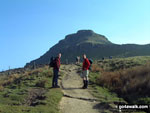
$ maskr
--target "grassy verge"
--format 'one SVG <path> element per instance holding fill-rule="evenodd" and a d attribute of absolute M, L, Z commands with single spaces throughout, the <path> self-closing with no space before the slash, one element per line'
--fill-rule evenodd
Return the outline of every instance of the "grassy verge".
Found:
<path fill-rule="evenodd" d="M 116 113 L 118 112 L 117 105 L 117 104 L 122 103 L 126 103 L 126 101 L 124 101 L 124 99 L 118 97 L 116 93 L 110 91 L 108 88 L 102 87 L 97 84 L 96 85 L 97 78 L 99 75 L 99 73 L 94 72 L 90 72 L 90 77 L 89 75 L 90 81 L 89 90 L 92 95 L 97 98 L 100 102 L 99 106 L 103 109 L 103 112 L 108 113 L 112 113 L 116 112 Z"/>
<path fill-rule="evenodd" d="M 95 97 L 99 98 L 101 102 L 108 103 L 108 104 L 111 103 L 117 104 L 116 105 L 120 103 L 137 104 L 150 104 L 150 95 L 149 91 L 150 87 L 150 69 L 149 61 L 150 57 L 130 57 L 132 58 L 127 58 L 109 59 L 103 61 L 99 61 L 94 64 L 93 63 L 92 72 L 90 72 L 90 80 L 92 92 L 91 92 Z"/>
<path fill-rule="evenodd" d="M 51 89 L 52 75 L 52 70 L 51 70 L 47 68 L 42 68 L 34 70 L 33 70 L 24 74 L 25 75 L 17 75 L 20 76 L 16 79 L 13 79 L 10 84 L 3 85 L 2 84 L 3 88 L 0 92 L 0 113 L 43 113 L 59 113 L 58 105 L 60 100 L 63 95 L 61 91 L 61 89 L 55 88 L 56 89 Z M 3 83 L 1 80 L 1 84 Z M 8 79 L 10 79 L 9 76 Z"/>
<path fill-rule="evenodd" d="M 104 87 L 101 86 L 96 83 L 97 79 L 98 76 L 99 78 L 99 73 L 91 72 L 90 73 L 90 77 L 89 75 L 90 81 L 90 89 L 93 91 L 91 93 L 96 97 L 102 102 L 106 102 L 111 103 L 118 102 L 116 103 L 122 102 L 126 103 L 126 102 L 123 98 L 119 98 L 116 93 L 112 92 L 108 88 Z"/>
<path fill-rule="evenodd" d="M 89 84 L 90 93 L 100 101 L 100 105 L 99 106 L 103 108 L 104 111 L 102 112 L 111 113 L 117 113 L 119 112 L 118 107 L 117 109 L 118 104 L 129 104 L 128 102 L 124 100 L 125 99 L 120 97 L 117 95 L 118 94 L 112 91 L 108 88 L 104 87 L 101 86 L 96 83 L 97 80 L 96 79 L 99 75 L 99 73 L 95 73 L 91 72 L 89 77 L 90 79 L 90 86 Z M 149 102 L 147 98 L 141 98 L 143 99 L 139 99 L 143 102 L 143 101 L 148 102 Z M 143 111 L 139 111 L 137 112 L 139 113 L 146 113 Z M 135 111 L 133 112 L 129 112 L 131 113 L 138 113 L 136 112 Z M 124 112 L 127 113 L 128 113 L 128 112 Z"/>

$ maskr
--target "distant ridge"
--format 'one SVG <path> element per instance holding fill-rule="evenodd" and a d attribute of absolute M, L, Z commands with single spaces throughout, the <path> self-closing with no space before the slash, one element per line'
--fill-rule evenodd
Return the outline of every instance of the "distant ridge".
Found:
<path fill-rule="evenodd" d="M 139 56 L 143 56 L 150 55 L 150 44 L 145 45 L 131 44 L 122 44 L 124 45 L 115 44 L 110 41 L 103 35 L 98 34 L 91 30 L 80 30 L 76 33 L 67 35 L 65 38 L 65 39 L 59 41 L 59 43 L 58 43 L 52 47 L 43 55 L 39 58 L 30 62 L 31 63 L 27 63 L 25 67 L 31 66 L 31 65 L 35 64 L 39 65 L 40 64 L 45 64 L 49 63 L 51 57 L 54 56 L 56 56 L 60 51 L 62 54 L 62 63 L 65 63 L 67 59 L 68 63 L 75 62 L 76 55 L 77 56 L 82 56 L 82 54 L 86 53 L 88 57 L 94 59 L 94 60 L 99 59 L 100 59 L 103 57 L 107 57 L 111 56 L 116 57 L 122 57 Z"/>

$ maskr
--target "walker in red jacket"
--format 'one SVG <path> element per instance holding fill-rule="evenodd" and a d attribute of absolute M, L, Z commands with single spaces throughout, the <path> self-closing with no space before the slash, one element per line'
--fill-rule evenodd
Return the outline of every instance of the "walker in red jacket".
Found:
<path fill-rule="evenodd" d="M 85 53 L 83 56 L 84 61 L 83 62 L 83 68 L 82 66 L 83 73 L 83 77 L 82 75 L 83 79 L 83 84 L 84 84 L 82 88 L 85 89 L 88 87 L 88 79 L 89 71 L 90 63 L 88 59 L 88 57 L 87 59 Z"/>
<path fill-rule="evenodd" d="M 55 58 L 55 62 L 53 68 L 53 72 L 54 76 L 53 74 L 52 87 L 55 88 L 59 88 L 61 86 L 58 86 L 58 76 L 60 65 L 61 52 L 60 54 L 59 52 L 58 57 Z"/>

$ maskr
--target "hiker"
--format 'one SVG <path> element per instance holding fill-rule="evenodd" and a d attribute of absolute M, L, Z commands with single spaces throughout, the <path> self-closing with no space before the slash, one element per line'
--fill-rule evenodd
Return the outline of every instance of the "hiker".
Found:
<path fill-rule="evenodd" d="M 105 60 L 104 56 L 103 58 L 102 56 L 102 60 Z"/>
<path fill-rule="evenodd" d="M 80 64 L 80 56 L 77 56 L 76 59 L 76 64 Z"/>
<path fill-rule="evenodd" d="M 53 74 L 52 87 L 54 88 L 58 88 L 61 86 L 58 86 L 58 75 L 60 66 L 60 62 L 61 54 L 60 52 L 58 55 L 59 56 L 54 59 L 53 60 L 53 67 L 52 65 L 53 69 Z"/>
<path fill-rule="evenodd" d="M 89 71 L 90 63 L 88 59 L 84 53 L 83 57 L 83 61 L 84 59 L 83 64 L 83 68 L 82 66 L 83 73 L 82 78 L 83 76 L 83 84 L 84 84 L 82 88 L 85 89 L 88 87 L 88 77 Z"/>
<path fill-rule="evenodd" d="M 112 59 L 112 56 L 109 56 L 109 59 Z"/>

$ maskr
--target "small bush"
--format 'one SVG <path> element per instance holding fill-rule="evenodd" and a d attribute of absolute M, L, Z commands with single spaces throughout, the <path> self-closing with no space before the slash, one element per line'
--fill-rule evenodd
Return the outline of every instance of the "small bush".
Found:
<path fill-rule="evenodd" d="M 20 78 L 20 75 L 16 74 L 14 74 L 12 75 L 7 77 L 7 79 L 6 79 L 2 82 L 0 83 L 4 86 L 5 86 L 9 85 L 15 81 L 16 80 Z"/>
<path fill-rule="evenodd" d="M 32 70 L 27 73 L 29 75 L 37 75 L 37 74 L 42 72 L 44 70 L 41 68 L 36 69 Z"/>
<path fill-rule="evenodd" d="M 3 91 L 4 89 L 4 88 L 1 84 L 0 86 L 0 91 Z"/>
<path fill-rule="evenodd" d="M 35 85 L 36 87 L 40 87 L 45 88 L 45 86 L 48 81 L 46 80 L 40 80 L 38 81 L 37 81 Z"/>
<path fill-rule="evenodd" d="M 44 100 L 46 98 L 45 94 L 46 92 L 47 91 L 41 88 L 39 89 L 31 89 L 28 93 L 28 95 L 26 99 L 25 100 L 25 104 L 27 104 L 29 106 L 35 106 L 41 104 L 42 104 L 40 100 Z"/>
<path fill-rule="evenodd" d="M 95 72 L 102 72 L 104 70 L 101 68 L 96 64 L 93 64 L 92 66 L 92 70 L 90 71 Z"/>
<path fill-rule="evenodd" d="M 50 77 L 52 76 L 52 71 L 50 69 L 46 69 L 48 70 L 44 70 L 41 74 L 43 75 L 41 76 Z"/>

